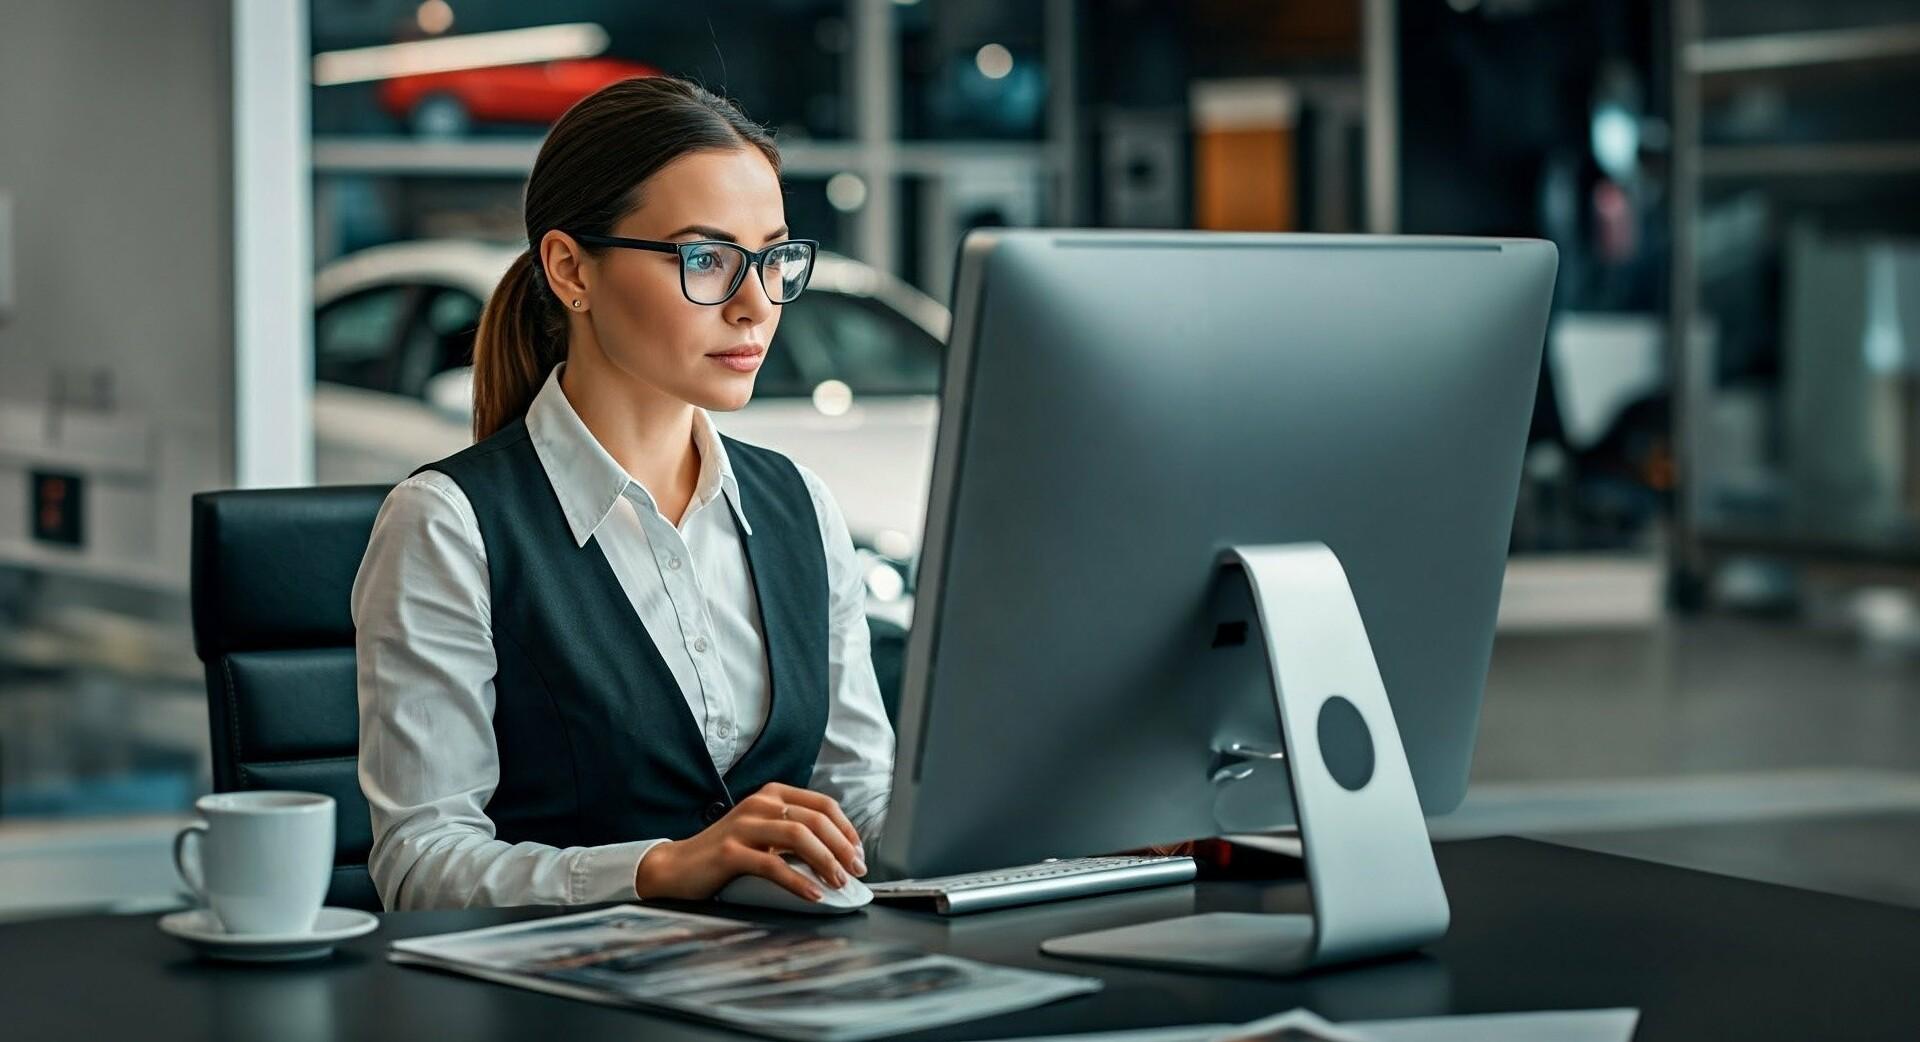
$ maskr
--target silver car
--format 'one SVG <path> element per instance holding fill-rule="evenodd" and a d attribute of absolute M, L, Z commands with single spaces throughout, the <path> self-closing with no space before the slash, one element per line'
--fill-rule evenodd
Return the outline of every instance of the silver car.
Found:
<path fill-rule="evenodd" d="M 870 557 L 869 613 L 905 625 L 910 608 L 911 562 L 917 554 L 931 464 L 943 348 L 950 316 L 943 306 L 905 283 L 845 257 L 822 252 L 807 293 L 786 307 L 772 349 L 761 369 L 752 402 L 739 412 L 715 414 L 716 425 L 733 437 L 779 450 L 816 471 L 831 488 L 861 549 Z M 471 348 L 481 305 L 519 251 L 514 247 L 468 240 L 432 240 L 373 247 L 327 264 L 316 277 L 316 470 L 322 484 L 397 482 L 423 463 L 446 456 L 471 442 Z"/>

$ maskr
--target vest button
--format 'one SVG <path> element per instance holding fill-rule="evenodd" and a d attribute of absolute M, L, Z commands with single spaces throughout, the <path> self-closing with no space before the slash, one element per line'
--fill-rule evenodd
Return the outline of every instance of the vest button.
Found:
<path fill-rule="evenodd" d="M 717 822 L 726 815 L 729 809 L 728 805 L 722 802 L 715 802 L 708 805 L 701 814 L 706 824 L 712 824 Z"/>

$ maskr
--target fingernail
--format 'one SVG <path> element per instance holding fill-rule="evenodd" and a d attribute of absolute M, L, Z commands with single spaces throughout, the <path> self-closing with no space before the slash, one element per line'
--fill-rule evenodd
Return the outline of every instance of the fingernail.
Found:
<path fill-rule="evenodd" d="M 847 884 L 848 880 L 844 871 L 836 869 L 833 875 L 833 883 L 836 888 L 843 887 Z"/>
<path fill-rule="evenodd" d="M 868 872 L 867 867 L 863 859 L 856 858 L 854 864 L 854 871 L 857 876 L 863 876 Z"/>
<path fill-rule="evenodd" d="M 811 886 L 807 886 L 806 892 L 810 900 L 817 902 L 822 899 L 823 893 L 818 888 Z"/>

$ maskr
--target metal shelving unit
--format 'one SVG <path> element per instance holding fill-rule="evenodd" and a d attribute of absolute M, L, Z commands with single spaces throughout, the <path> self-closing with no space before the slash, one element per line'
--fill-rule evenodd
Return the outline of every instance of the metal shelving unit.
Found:
<path fill-rule="evenodd" d="M 531 169 L 541 138 L 460 139 L 443 141 L 397 137 L 317 137 L 313 143 L 312 162 L 316 173 L 498 177 L 524 177 Z M 939 176 L 974 167 L 1002 171 L 1012 168 L 1035 174 L 1055 174 L 1060 161 L 1055 149 L 1044 143 L 955 141 L 894 144 L 888 168 L 894 175 Z M 867 147 L 852 141 L 783 141 L 781 145 L 782 172 L 802 176 L 824 176 L 859 168 L 867 164 Z"/>
<path fill-rule="evenodd" d="M 1671 298 L 1669 336 L 1674 407 L 1673 434 L 1683 493 L 1676 507 L 1676 537 L 1671 544 L 1675 601 L 1695 603 L 1715 563 L 1731 555 L 1754 555 L 1853 569 L 1920 568 L 1920 495 L 1883 503 L 1851 502 L 1798 489 L 1795 469 L 1776 459 L 1774 497 L 1728 495 L 1716 450 L 1716 396 L 1722 394 L 1715 328 L 1726 329 L 1723 317 L 1752 320 L 1757 312 L 1719 316 L 1703 302 L 1703 245 L 1716 216 L 1706 204 L 1738 192 L 1767 221 L 1787 212 L 1802 218 L 1819 209 L 1809 198 L 1844 199 L 1868 186 L 1920 195 L 1920 138 L 1851 136 L 1836 140 L 1703 141 L 1704 103 L 1761 82 L 1774 99 L 1792 99 L 1809 84 L 1856 83 L 1920 74 L 1920 21 L 1717 38 L 1704 33 L 1709 0 L 1671 0 L 1673 132 Z M 1910 454 L 1920 459 L 1920 400 L 1910 390 L 1903 406 L 1883 397 L 1871 404 L 1882 409 L 1906 409 Z M 1780 430 L 1795 376 L 1784 362 L 1782 375 L 1765 429 Z M 1770 303 L 1775 330 L 1785 330 L 1788 293 L 1775 293 Z M 1859 364 L 1839 352 L 1835 344 L 1834 365 Z M 1887 105 L 1904 105 L 1897 87 L 1889 93 Z M 1910 459 L 1908 482 L 1920 472 Z M 1903 228 L 1920 243 L 1920 228 Z"/>
<path fill-rule="evenodd" d="M 1681 43 L 1682 75 L 1702 76 L 1920 57 L 1920 23 L 1902 25 L 1849 28 L 1700 40 L 1697 32 Z M 1699 22 L 1697 1 L 1690 20 L 1697 31 Z"/>

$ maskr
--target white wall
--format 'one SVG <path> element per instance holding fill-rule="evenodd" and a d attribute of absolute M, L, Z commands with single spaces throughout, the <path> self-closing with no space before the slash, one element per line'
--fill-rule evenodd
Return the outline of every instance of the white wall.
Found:
<path fill-rule="evenodd" d="M 313 482 L 312 391 L 312 262 L 308 12 L 306 0 L 233 0 L 233 111 L 235 285 L 235 480 L 241 486 L 302 485 Z"/>
<path fill-rule="evenodd" d="M 287 423 L 286 402 L 305 403 L 307 306 L 306 98 L 284 89 L 245 110 L 234 105 L 234 4 L 248 4 L 254 36 L 274 39 L 284 83 L 305 83 L 304 0 L 0 0 L 0 193 L 12 197 L 13 308 L 0 318 L 0 562 L 185 590 L 191 493 L 236 484 L 236 168 L 235 121 L 267 130 L 253 141 L 273 150 L 298 137 L 298 172 L 286 155 L 258 154 L 240 169 L 260 186 L 292 185 L 276 212 L 255 193 L 251 207 L 250 298 L 248 356 L 255 428 L 278 407 Z M 79 552 L 28 541 L 27 474 L 34 466 L 81 471 L 90 479 L 85 509 L 87 546 Z M 307 438 L 303 430 L 251 456 L 252 483 L 298 482 Z M 297 251 L 297 282 L 289 265 L 275 252 Z M 63 382 L 71 405 L 58 409 L 52 399 Z M 261 64 L 240 66 L 259 88 Z M 288 223 L 289 232 L 259 224 L 262 216 Z M 298 126 L 284 125 L 296 103 Z M 290 329 L 293 342 L 273 342 Z"/>

